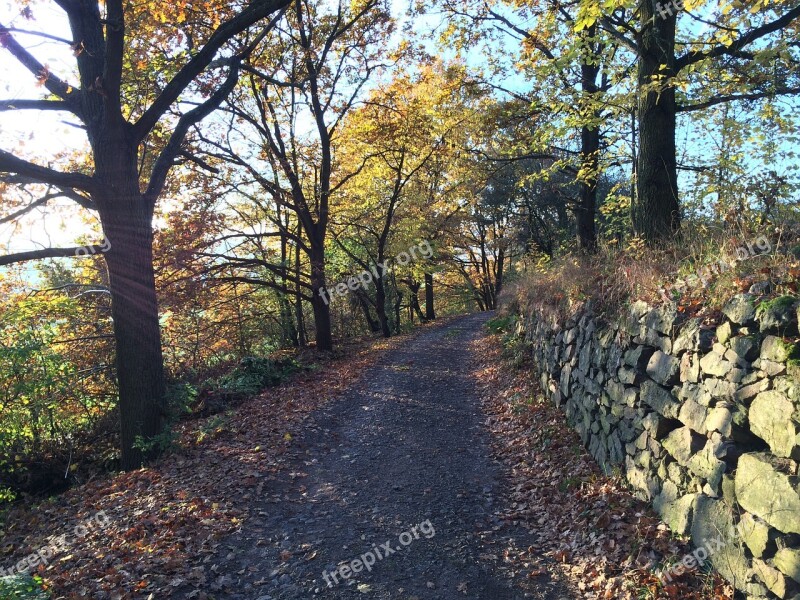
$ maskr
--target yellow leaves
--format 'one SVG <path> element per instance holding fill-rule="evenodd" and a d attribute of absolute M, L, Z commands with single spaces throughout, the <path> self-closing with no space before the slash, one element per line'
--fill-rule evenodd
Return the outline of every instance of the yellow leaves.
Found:
<path fill-rule="evenodd" d="M 716 38 L 719 43 L 728 46 L 732 44 L 736 40 L 737 36 L 734 35 L 733 32 L 726 30 L 720 30 L 717 35 Z"/>
<path fill-rule="evenodd" d="M 574 22 L 574 31 L 581 31 L 593 26 L 604 14 L 609 14 L 619 8 L 628 8 L 632 6 L 631 2 L 627 0 L 582 0 L 579 6 L 577 16 Z"/>
<path fill-rule="evenodd" d="M 590 27 L 596 23 L 602 15 L 602 9 L 600 3 L 596 0 L 586 0 L 580 4 L 577 17 L 575 21 L 574 28 L 575 31 L 581 31 Z"/>

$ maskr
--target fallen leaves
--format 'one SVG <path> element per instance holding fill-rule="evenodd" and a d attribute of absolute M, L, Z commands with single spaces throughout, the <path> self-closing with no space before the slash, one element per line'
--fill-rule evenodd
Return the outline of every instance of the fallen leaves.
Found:
<path fill-rule="evenodd" d="M 718 576 L 688 571 L 666 586 L 656 575 L 660 566 L 679 560 L 688 550 L 688 544 L 675 538 L 647 505 L 635 498 L 622 477 L 605 475 L 583 447 L 577 434 L 568 426 L 565 415 L 556 407 L 542 400 L 530 364 L 516 370 L 501 357 L 501 340 L 493 337 L 476 340 L 476 354 L 484 357 L 474 375 L 481 383 L 487 427 L 494 434 L 493 451 L 509 471 L 511 493 L 499 517 L 511 524 L 523 524 L 538 540 L 527 556 L 508 557 L 507 560 L 527 560 L 536 555 L 549 557 L 585 598 L 632 599 L 636 598 L 698 600 L 732 598 L 732 589 Z M 529 571 L 531 579 L 545 573 L 540 566 Z"/>
<path fill-rule="evenodd" d="M 39 565 L 37 572 L 57 598 L 66 600 L 156 598 L 206 598 L 229 585 L 231 578 L 219 572 L 221 559 L 230 553 L 224 539 L 241 528 L 249 519 L 253 496 L 271 496 L 270 483 L 283 465 L 282 458 L 313 411 L 341 393 L 388 350 L 409 341 L 407 336 L 387 340 L 354 342 L 339 351 L 340 359 L 327 360 L 323 367 L 244 402 L 224 417 L 224 427 L 219 426 L 220 416 L 180 423 L 177 448 L 148 468 L 95 480 L 36 507 L 16 505 L 7 513 L 2 545 L 6 553 L 0 566 L 9 566 L 46 544 L 48 537 L 66 533 L 66 547 L 47 565 Z M 101 510 L 108 515 L 111 524 L 80 539 L 69 536 L 76 524 Z M 280 557 L 287 561 L 292 553 L 286 553 Z M 310 552 L 306 560 L 312 560 L 316 553 Z"/>

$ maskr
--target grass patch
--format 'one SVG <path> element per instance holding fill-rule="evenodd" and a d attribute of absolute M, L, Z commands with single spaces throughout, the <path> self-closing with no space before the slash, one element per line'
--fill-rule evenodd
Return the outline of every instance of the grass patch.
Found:
<path fill-rule="evenodd" d="M 800 240 L 798 228 L 782 230 L 767 227 L 750 231 L 719 230 L 704 226 L 687 225 L 681 238 L 651 248 L 635 237 L 622 247 L 612 244 L 602 244 L 595 255 L 569 255 L 553 258 L 531 258 L 524 264 L 520 278 L 507 287 L 503 295 L 504 313 L 486 324 L 492 333 L 508 333 L 513 314 L 528 314 L 532 307 L 557 320 L 570 315 L 576 306 L 590 300 L 597 312 L 609 318 L 618 318 L 635 300 L 643 300 L 652 305 L 674 302 L 689 315 L 699 311 L 706 315 L 717 313 L 728 299 L 736 293 L 746 292 L 755 284 L 764 288 L 758 293 L 777 307 L 790 307 L 800 288 L 800 260 L 792 250 Z"/>

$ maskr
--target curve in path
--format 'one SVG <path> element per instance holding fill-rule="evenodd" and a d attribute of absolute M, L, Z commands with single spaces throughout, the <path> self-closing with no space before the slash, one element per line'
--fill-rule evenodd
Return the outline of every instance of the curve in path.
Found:
<path fill-rule="evenodd" d="M 571 597 L 560 584 L 545 577 L 531 580 L 523 570 L 504 565 L 503 552 L 510 544 L 526 548 L 527 532 L 511 528 L 493 517 L 503 493 L 501 467 L 492 460 L 471 365 L 470 343 L 479 335 L 487 316 L 476 313 L 423 332 L 406 345 L 387 354 L 343 396 L 312 416 L 308 430 L 295 442 L 290 470 L 278 482 L 270 482 L 263 501 L 241 533 L 225 542 L 231 551 L 225 564 L 217 565 L 217 572 L 231 575 L 228 590 L 213 594 L 214 599 L 279 600 L 314 598 L 354 598 L 418 600 L 543 598 L 555 600 Z M 356 569 L 357 573 L 339 568 L 342 563 Z"/>

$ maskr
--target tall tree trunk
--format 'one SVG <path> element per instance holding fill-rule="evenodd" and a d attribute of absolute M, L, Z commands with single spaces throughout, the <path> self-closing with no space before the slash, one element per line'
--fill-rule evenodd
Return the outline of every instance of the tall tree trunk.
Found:
<path fill-rule="evenodd" d="M 366 293 L 360 289 L 355 292 L 357 301 L 365 317 L 371 332 L 374 333 L 381 331 L 381 325 L 379 321 L 372 316 L 370 309 L 370 304 L 366 296 Z"/>
<path fill-rule="evenodd" d="M 590 175 L 580 183 L 580 195 L 579 204 L 575 213 L 578 239 L 580 249 L 589 253 L 594 253 L 597 248 L 596 219 L 597 189 L 597 179 L 598 157 L 600 146 L 600 132 L 598 128 L 583 127 L 581 133 L 581 156 L 582 170 Z"/>
<path fill-rule="evenodd" d="M 316 346 L 318 350 L 328 351 L 333 349 L 329 296 L 323 298 L 320 294 L 320 290 L 326 290 L 326 283 L 324 253 L 324 240 L 312 240 L 310 256 L 311 266 L 311 281 L 313 294 L 312 307 L 314 315 L 316 342 Z"/>
<path fill-rule="evenodd" d="M 434 304 L 434 298 L 433 275 L 430 273 L 424 273 L 425 289 L 425 298 L 426 310 L 425 315 L 428 320 L 435 320 L 436 318 Z"/>
<path fill-rule="evenodd" d="M 380 267 L 376 267 L 376 272 L 379 275 L 375 278 L 376 296 L 376 310 L 380 324 L 380 328 L 384 337 L 387 338 L 391 337 L 391 331 L 386 310 L 386 300 L 385 281 L 384 274 Z M 382 260 L 377 261 L 382 264 Z"/>
<path fill-rule="evenodd" d="M 395 320 L 395 333 L 398 334 L 401 332 L 401 313 L 402 301 L 403 295 L 397 287 L 395 282 L 396 299 L 394 304 Z"/>
<path fill-rule="evenodd" d="M 284 345 L 298 347 L 298 334 L 296 326 L 294 311 L 290 301 L 290 293 L 288 277 L 289 267 L 289 249 L 287 233 L 288 229 L 280 228 L 280 235 L 281 271 L 280 269 L 281 283 L 281 288 L 278 292 L 278 297 L 280 312 L 282 342 Z M 280 207 L 278 207 L 277 220 L 279 223 L 283 223 Z"/>
<path fill-rule="evenodd" d="M 296 282 L 295 291 L 295 308 L 297 336 L 297 344 L 300 349 L 307 345 L 307 339 L 305 327 L 305 322 L 303 308 L 303 297 L 301 291 L 302 290 L 300 282 L 301 278 L 301 256 L 299 247 L 296 243 L 294 246 L 294 274 Z M 298 238 L 302 233 L 301 227 L 298 223 L 297 231 Z"/>
<path fill-rule="evenodd" d="M 581 144 L 580 157 L 582 178 L 580 182 L 580 200 L 575 214 L 578 238 L 581 250 L 592 253 L 596 250 L 597 243 L 595 222 L 596 218 L 597 188 L 600 144 L 601 136 L 599 127 L 600 113 L 593 105 L 597 100 L 596 95 L 598 91 L 597 80 L 601 65 L 598 60 L 583 60 L 581 66 L 581 81 L 583 108 L 583 115 L 591 115 L 593 123 L 584 125 L 581 130 Z M 586 32 L 586 44 L 595 44 L 596 25 L 592 25 Z"/>
<path fill-rule="evenodd" d="M 421 284 L 413 280 L 409 279 L 406 283 L 410 291 L 410 301 L 409 306 L 412 324 L 413 322 L 413 316 L 415 313 L 421 322 L 425 322 L 427 319 L 423 314 L 419 302 L 418 295 Z"/>
<path fill-rule="evenodd" d="M 490 290 L 490 301 L 486 303 L 490 310 L 495 310 L 497 307 L 497 300 L 503 288 L 504 280 L 505 252 L 503 248 L 499 248 L 496 259 L 494 283 Z"/>
<path fill-rule="evenodd" d="M 642 0 L 640 5 L 642 28 L 639 41 L 640 54 L 638 62 L 638 98 L 639 152 L 637 166 L 637 194 L 632 205 L 632 219 L 635 232 L 649 242 L 670 237 L 680 228 L 680 207 L 678 197 L 675 135 L 676 127 L 676 107 L 675 90 L 671 81 L 664 81 L 674 77 L 676 16 L 675 11 L 659 11 L 655 9 L 656 0 Z M 661 83 L 653 84 L 657 75 Z"/>
<path fill-rule="evenodd" d="M 121 426 L 121 467 L 126 470 L 135 469 L 158 451 L 144 452 L 135 447 L 137 439 L 150 440 L 162 432 L 165 416 L 165 384 L 158 309 L 153 266 L 151 212 L 142 196 L 138 194 L 125 201 L 118 197 L 99 203 L 105 235 L 111 249 L 105 254 L 112 300 L 112 312 L 116 350 L 116 358 Z"/>

